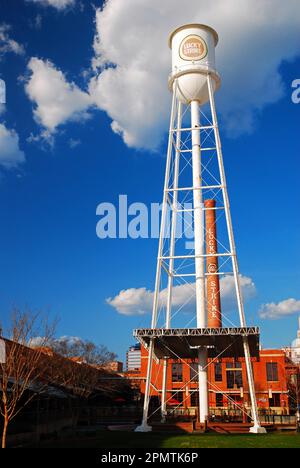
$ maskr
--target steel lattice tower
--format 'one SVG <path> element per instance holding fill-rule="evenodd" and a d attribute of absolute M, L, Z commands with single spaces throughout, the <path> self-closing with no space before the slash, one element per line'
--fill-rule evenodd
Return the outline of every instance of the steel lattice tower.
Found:
<path fill-rule="evenodd" d="M 253 327 L 247 328 L 246 324 L 240 278 L 222 152 L 214 95 L 220 84 L 220 79 L 215 69 L 214 50 L 218 40 L 217 33 L 208 26 L 193 24 L 180 27 L 172 33 L 170 40 L 173 57 L 173 69 L 169 79 L 169 88 L 173 92 L 161 222 L 151 328 L 135 330 L 134 335 L 148 350 L 148 364 L 142 425 L 138 427 L 138 431 L 152 430 L 148 423 L 153 359 L 159 360 L 163 367 L 163 377 L 161 393 L 161 416 L 164 421 L 167 414 L 167 382 L 168 362 L 170 358 L 196 358 L 198 363 L 199 421 L 205 424 L 209 415 L 207 370 L 209 363 L 208 359 L 217 356 L 245 357 L 253 424 L 251 432 L 266 432 L 260 425 L 255 392 L 251 356 L 258 352 L 259 329 Z M 238 326 L 225 327 L 208 325 L 208 311 L 214 310 L 207 297 L 207 278 L 221 280 L 231 278 L 235 291 Z M 190 291 L 187 295 L 189 308 L 195 294 L 196 313 L 194 326 L 179 326 L 176 322 L 183 307 L 177 307 L 176 293 Z M 220 236 L 215 236 L 214 243 L 218 248 L 207 253 L 207 212 L 218 213 L 215 223 L 220 224 Z M 185 216 L 190 222 L 185 222 L 182 234 L 193 225 L 194 244 L 188 253 L 184 250 L 182 236 L 178 236 L 178 227 Z M 209 270 L 208 259 L 214 259 L 213 270 Z M 231 321 L 223 313 L 222 318 Z"/>

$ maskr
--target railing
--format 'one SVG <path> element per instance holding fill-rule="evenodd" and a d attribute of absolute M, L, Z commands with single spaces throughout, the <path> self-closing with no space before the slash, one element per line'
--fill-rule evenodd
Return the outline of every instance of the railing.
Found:
<path fill-rule="evenodd" d="M 173 408 L 175 409 L 169 408 L 167 410 L 167 415 L 168 419 L 197 419 L 197 416 L 198 412 L 197 408 L 182 408 L 178 407 L 180 408 Z"/>
<path fill-rule="evenodd" d="M 226 408 L 212 408 L 209 413 L 209 421 L 212 422 L 235 423 L 251 422 L 251 410 L 247 411 L 248 415 L 244 412 L 242 410 Z M 259 415 L 261 423 L 296 427 L 297 423 L 296 415 L 289 415 L 276 413 L 274 410 L 260 410 Z M 198 416 L 198 412 L 197 408 L 169 408 L 167 411 L 168 420 L 197 420 Z"/>
<path fill-rule="evenodd" d="M 247 416 L 242 410 L 236 409 L 221 409 L 223 408 L 217 409 L 218 408 L 214 409 L 211 409 L 209 415 L 209 421 L 214 422 L 229 422 L 227 423 L 234 422 L 248 422 L 248 418 L 250 420 Z"/>
<path fill-rule="evenodd" d="M 230 422 L 243 422 L 245 418 L 245 414 L 241 410 L 233 409 L 227 409 L 219 408 L 221 409 L 215 408 L 217 409 L 210 409 L 209 416 L 209 421 Z M 176 409 L 168 408 L 167 413 L 169 419 L 180 419 L 184 418 L 191 419 L 198 419 L 198 410 L 195 406 L 191 408 L 174 408 Z"/>
<path fill-rule="evenodd" d="M 297 423 L 297 419 L 295 415 L 274 414 L 264 414 L 260 415 L 260 420 L 262 423 L 275 424 L 275 425 L 290 426 L 296 427 Z"/>

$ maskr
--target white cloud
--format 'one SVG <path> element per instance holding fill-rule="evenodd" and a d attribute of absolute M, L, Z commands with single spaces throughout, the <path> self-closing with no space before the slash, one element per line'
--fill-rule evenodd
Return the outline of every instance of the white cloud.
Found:
<path fill-rule="evenodd" d="M 57 9 L 58 10 L 63 10 L 68 7 L 71 6 L 75 5 L 76 0 L 26 0 L 27 2 L 31 2 L 40 4 L 44 6 L 51 6 Z"/>
<path fill-rule="evenodd" d="M 50 133 L 55 132 L 58 126 L 70 120 L 83 120 L 89 117 L 87 110 L 92 104 L 90 96 L 86 93 L 82 91 L 72 82 L 68 82 L 64 74 L 53 65 L 50 61 L 46 61 L 36 58 L 31 58 L 28 65 L 31 75 L 25 86 L 26 93 L 31 100 L 35 103 L 34 114 L 36 121 L 44 127 Z"/>
<path fill-rule="evenodd" d="M 221 278 L 220 283 L 221 287 L 222 307 L 223 312 L 229 312 L 236 308 L 236 298 L 235 291 L 234 278 L 232 275 L 228 275 Z M 246 302 L 252 299 L 256 294 L 256 288 L 254 283 L 251 278 L 246 276 L 240 275 L 240 282 L 242 290 L 243 299 Z"/>
<path fill-rule="evenodd" d="M 71 336 L 65 335 L 60 337 L 56 339 L 55 338 L 55 342 L 60 343 L 60 342 L 65 343 L 67 343 L 71 345 L 82 342 L 82 340 L 81 338 L 76 336 Z"/>
<path fill-rule="evenodd" d="M 108 298 L 107 303 L 114 308 L 121 314 L 127 316 L 148 314 L 152 309 L 153 299 L 153 292 L 144 288 L 131 288 L 129 289 L 120 291 L 118 295 L 113 298 Z M 194 284 L 185 284 L 173 287 L 173 301 L 172 303 L 174 308 L 183 306 L 189 310 L 195 306 Z M 222 278 L 220 283 L 222 302 L 222 312 L 226 313 L 232 311 L 236 306 L 234 281 L 233 277 L 228 275 Z M 244 300 L 246 301 L 254 297 L 256 291 L 255 286 L 251 278 L 242 276 L 240 278 Z M 165 307 L 167 300 L 167 290 L 165 289 L 160 292 L 160 304 Z"/>
<path fill-rule="evenodd" d="M 28 347 L 29 346 L 33 348 L 42 347 L 46 346 L 47 343 L 48 345 L 46 338 L 44 337 L 36 336 L 38 337 L 31 338 L 28 343 Z"/>
<path fill-rule="evenodd" d="M 75 149 L 77 147 L 81 144 L 81 140 L 80 139 L 76 139 L 70 138 L 68 142 L 69 146 L 71 149 Z"/>
<path fill-rule="evenodd" d="M 35 17 L 30 19 L 29 22 L 29 26 L 33 29 L 40 30 L 42 28 L 43 20 L 43 16 L 41 14 L 37 14 Z"/>
<path fill-rule="evenodd" d="M 26 140 L 29 143 L 34 143 L 38 144 L 41 149 L 45 151 L 49 151 L 49 147 L 53 149 L 54 147 L 55 141 L 55 137 L 49 130 L 45 129 L 40 132 L 40 133 L 36 134 L 30 133 Z"/>
<path fill-rule="evenodd" d="M 300 314 L 300 301 L 293 298 L 290 298 L 277 303 L 271 303 L 263 304 L 260 309 L 259 312 L 260 317 L 264 319 L 279 319 L 289 315 Z"/>
<path fill-rule="evenodd" d="M 100 67 L 99 76 L 93 78 L 90 84 L 90 91 L 97 105 L 111 117 L 113 130 L 122 136 L 128 146 L 148 148 L 157 147 L 163 133 L 167 128 L 170 100 L 167 88 L 167 78 L 171 68 L 171 55 L 167 45 L 167 38 L 170 32 L 180 24 L 196 22 L 209 24 L 217 30 L 220 36 L 220 42 L 217 48 L 217 66 L 222 78 L 223 85 L 218 95 L 218 108 L 223 118 L 226 130 L 233 136 L 253 130 L 256 114 L 267 105 L 278 101 L 284 94 L 284 87 L 279 68 L 283 60 L 293 59 L 300 51 L 300 20 L 298 0 L 283 2 L 279 0 L 215 0 L 211 2 L 204 0 L 191 0 L 187 3 L 170 0 L 107 0 L 102 10 L 98 9 L 96 15 L 96 32 L 94 44 L 95 56 L 93 62 L 94 68 Z"/>
<path fill-rule="evenodd" d="M 0 165 L 7 169 L 11 169 L 16 167 L 25 161 L 25 156 L 23 151 L 19 147 L 19 138 L 17 133 L 13 130 L 7 129 L 4 124 L 0 124 Z"/>
<path fill-rule="evenodd" d="M 33 338 L 29 340 L 29 346 L 34 347 L 41 347 L 48 346 L 54 343 L 57 344 L 64 343 L 71 346 L 82 342 L 82 339 L 78 337 L 64 335 L 49 342 L 49 339 L 42 337 L 38 336 Z"/>
<path fill-rule="evenodd" d="M 117 310 L 120 314 L 129 316 L 134 315 L 143 315 L 149 312 L 151 309 L 153 301 L 153 292 L 144 288 L 132 288 L 125 290 L 121 290 L 118 295 L 113 298 L 107 298 L 107 303 Z"/>
<path fill-rule="evenodd" d="M 23 55 L 25 52 L 23 45 L 20 44 L 16 41 L 10 37 L 9 33 L 10 29 L 11 29 L 9 25 L 5 24 L 1 24 L 0 27 L 0 58 L 7 53 L 13 53 L 17 55 Z"/>

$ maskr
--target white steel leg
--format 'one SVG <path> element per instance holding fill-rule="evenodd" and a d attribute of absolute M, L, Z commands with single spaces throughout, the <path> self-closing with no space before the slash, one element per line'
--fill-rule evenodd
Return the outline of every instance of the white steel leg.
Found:
<path fill-rule="evenodd" d="M 198 101 L 191 101 L 192 154 L 193 180 L 194 221 L 195 257 L 195 265 L 196 279 L 195 283 L 196 295 L 196 302 L 197 328 L 205 328 L 207 324 L 205 293 L 205 278 L 204 239 L 204 207 L 201 186 L 202 188 L 200 133 L 200 107 Z M 198 352 L 199 392 L 199 419 L 201 423 L 205 423 L 208 417 L 208 398 L 207 375 L 207 352 L 206 348 L 200 348 Z"/>
<path fill-rule="evenodd" d="M 176 144 L 174 167 L 173 188 L 175 189 L 173 197 L 173 206 L 171 227 L 170 249 L 169 247 L 170 257 L 174 257 L 175 249 L 176 234 L 177 220 L 178 184 L 180 161 L 181 132 L 182 112 L 182 105 L 180 101 L 178 104 L 177 121 Z M 171 324 L 172 296 L 173 284 L 173 280 L 174 258 L 170 258 L 169 263 L 169 273 L 167 291 L 166 321 L 166 329 L 170 328 Z M 168 359 L 164 359 L 163 366 L 162 398 L 161 405 L 162 422 L 164 422 L 166 418 L 166 395 L 167 381 Z"/>
<path fill-rule="evenodd" d="M 176 102 L 176 94 L 175 90 L 173 94 L 171 115 L 168 147 L 166 167 L 162 213 L 159 244 L 158 251 L 158 257 L 156 273 L 155 288 L 152 313 L 152 318 L 151 327 L 152 329 L 156 328 L 157 324 L 158 305 L 160 289 L 161 269 L 164 238 L 167 214 L 167 191 L 169 184 L 173 140 L 172 129 L 174 125 Z M 136 432 L 146 432 L 151 431 L 151 428 L 148 424 L 148 417 L 151 381 L 152 366 L 154 349 L 154 341 L 151 339 L 148 356 L 148 362 L 143 411 L 143 417 L 142 424 L 136 428 Z"/>

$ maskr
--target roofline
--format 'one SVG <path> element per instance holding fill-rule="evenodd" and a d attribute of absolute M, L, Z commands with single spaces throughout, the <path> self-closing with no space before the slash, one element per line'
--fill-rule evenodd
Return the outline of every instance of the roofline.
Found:
<path fill-rule="evenodd" d="M 194 23 L 189 24 L 183 25 L 175 29 L 170 35 L 168 40 L 168 44 L 171 49 L 172 47 L 172 42 L 173 36 L 182 30 L 193 27 L 200 27 L 209 31 L 213 35 L 215 42 L 215 47 L 218 43 L 219 39 L 218 33 L 211 27 L 204 24 Z"/>

